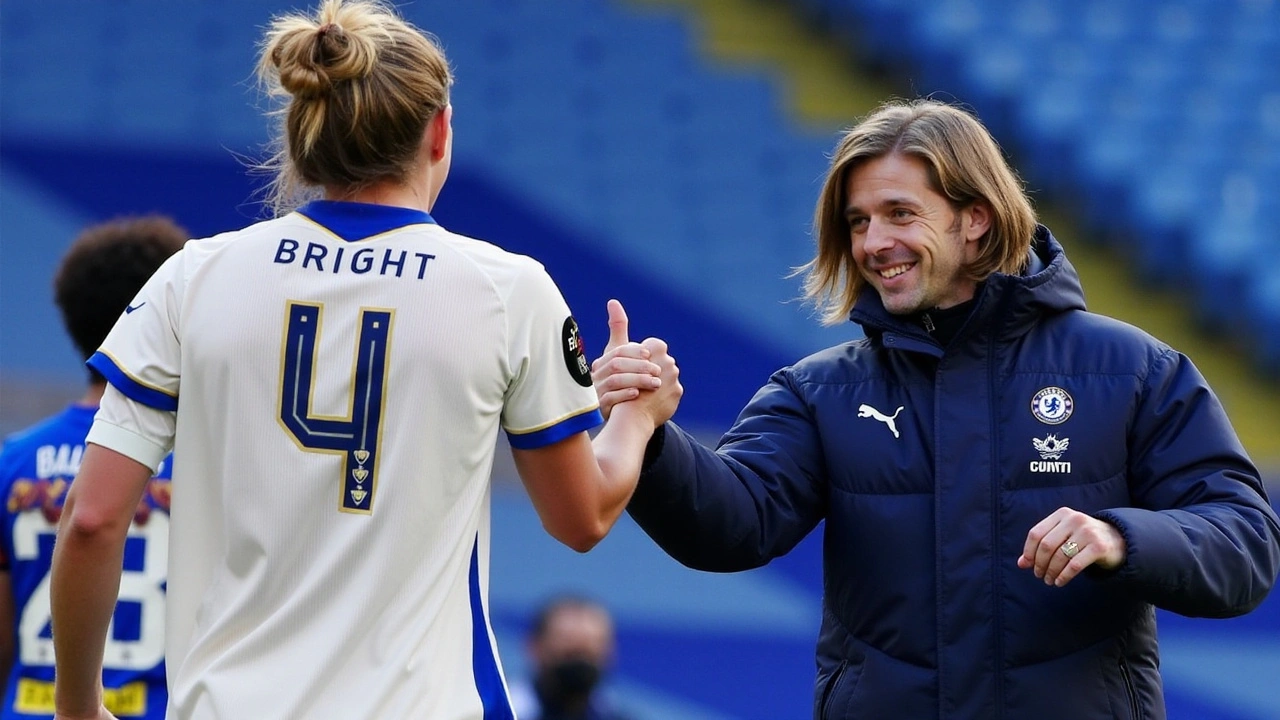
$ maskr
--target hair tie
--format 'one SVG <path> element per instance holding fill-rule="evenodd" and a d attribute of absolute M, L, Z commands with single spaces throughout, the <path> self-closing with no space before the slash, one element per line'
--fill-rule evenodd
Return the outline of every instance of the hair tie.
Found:
<path fill-rule="evenodd" d="M 317 31 L 319 37 L 323 39 L 328 32 L 335 28 L 335 24 L 332 22 L 326 22 L 319 26 Z"/>

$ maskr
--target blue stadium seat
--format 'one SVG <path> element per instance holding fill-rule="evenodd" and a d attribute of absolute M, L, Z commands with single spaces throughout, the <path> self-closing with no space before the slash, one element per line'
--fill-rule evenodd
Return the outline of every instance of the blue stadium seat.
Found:
<path fill-rule="evenodd" d="M 1264 370 L 1273 374 L 1280 374 L 1280 275 L 1276 274 L 1268 264 L 1261 263 L 1256 265 L 1250 286 L 1249 302 L 1247 306 L 1251 325 L 1256 329 L 1252 336 L 1258 361 Z"/>

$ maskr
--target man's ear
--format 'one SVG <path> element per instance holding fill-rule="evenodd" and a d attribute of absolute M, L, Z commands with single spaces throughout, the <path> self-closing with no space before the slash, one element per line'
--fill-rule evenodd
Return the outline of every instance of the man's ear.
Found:
<path fill-rule="evenodd" d="M 962 213 L 964 223 L 962 227 L 963 236 L 966 241 L 975 241 L 987 234 L 991 227 L 993 212 L 989 204 L 984 200 L 974 200 Z"/>
<path fill-rule="evenodd" d="M 433 163 L 438 162 L 444 158 L 448 150 L 449 137 L 451 132 L 452 105 L 446 105 L 443 109 L 435 114 L 428 123 L 430 159 Z"/>

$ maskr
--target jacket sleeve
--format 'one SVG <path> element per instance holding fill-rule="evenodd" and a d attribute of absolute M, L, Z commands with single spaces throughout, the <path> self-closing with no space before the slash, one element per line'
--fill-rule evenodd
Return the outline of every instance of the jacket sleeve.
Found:
<path fill-rule="evenodd" d="M 1259 472 L 1248 457 L 1216 396 L 1188 358 L 1167 348 L 1155 361 L 1142 390 L 1129 439 L 1129 482 L 1134 507 L 1109 509 L 1097 515 L 1118 527 L 1127 542 L 1127 560 L 1114 577 L 1131 584 L 1149 603 L 1187 616 L 1228 617 L 1245 614 L 1259 605 L 1273 586 L 1280 568 L 1280 521 L 1269 504 Z"/>
<path fill-rule="evenodd" d="M 756 394 L 714 452 L 703 446 L 673 423 L 665 424 L 650 445 L 651 454 L 627 510 L 639 525 L 664 551 L 689 568 L 730 573 L 758 567 L 791 550 L 825 516 L 827 497 L 823 454 L 811 413 L 781 370 Z"/>

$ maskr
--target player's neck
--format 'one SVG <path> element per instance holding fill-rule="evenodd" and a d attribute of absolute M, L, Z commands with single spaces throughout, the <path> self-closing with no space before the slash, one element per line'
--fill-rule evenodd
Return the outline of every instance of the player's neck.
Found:
<path fill-rule="evenodd" d="M 91 383 L 86 389 L 85 393 L 81 397 L 76 403 L 78 405 L 92 407 L 97 407 L 100 403 L 106 388 L 106 383 Z"/>
<path fill-rule="evenodd" d="M 429 195 L 420 191 L 411 185 L 391 183 L 380 183 L 351 192 L 326 192 L 326 199 L 333 200 L 403 207 L 421 210 L 429 213 L 432 205 Z"/>

